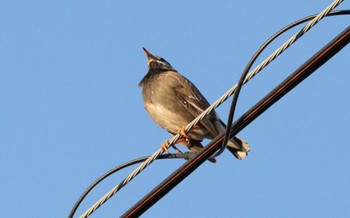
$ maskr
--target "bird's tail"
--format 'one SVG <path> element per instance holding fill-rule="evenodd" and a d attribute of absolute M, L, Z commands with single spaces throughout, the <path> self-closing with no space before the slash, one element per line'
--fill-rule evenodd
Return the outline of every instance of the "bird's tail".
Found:
<path fill-rule="evenodd" d="M 238 137 L 239 136 L 234 136 L 229 140 L 227 144 L 227 148 L 237 159 L 241 160 L 245 158 L 250 150 L 250 147 L 248 143 L 244 140 Z M 222 133 L 226 131 L 226 126 L 221 120 L 217 120 L 217 122 L 215 122 L 215 125 L 217 129 L 220 133 Z"/>
<path fill-rule="evenodd" d="M 229 140 L 226 147 L 237 159 L 241 160 L 245 158 L 250 150 L 250 147 L 248 143 L 242 139 L 236 136 L 235 136 Z M 191 151 L 197 152 L 201 150 L 203 147 L 200 142 L 194 140 L 190 140 L 190 147 Z M 213 157 L 212 157 L 208 159 L 208 160 L 213 163 L 216 163 L 216 159 Z"/>
<path fill-rule="evenodd" d="M 249 151 L 250 151 L 250 147 L 248 143 L 242 139 L 236 136 L 235 136 L 229 140 L 227 145 L 227 149 L 238 159 L 241 160 L 245 158 L 247 156 Z"/>

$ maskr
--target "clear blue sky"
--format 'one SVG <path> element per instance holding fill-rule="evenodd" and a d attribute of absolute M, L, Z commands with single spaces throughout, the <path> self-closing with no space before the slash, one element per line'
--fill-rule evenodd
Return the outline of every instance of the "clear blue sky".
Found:
<path fill-rule="evenodd" d="M 87 186 L 110 168 L 135 158 L 152 154 L 169 135 L 152 122 L 144 110 L 140 89 L 137 85 L 147 71 L 147 63 L 142 47 L 168 60 L 176 69 L 194 82 L 211 103 L 235 84 L 252 54 L 271 35 L 292 21 L 323 10 L 332 1 L 233 1 L 229 2 L 175 1 L 171 3 L 160 1 L 107 1 L 101 2 L 73 1 L 3 1 L 0 7 L 0 101 L 0 149 L 0 200 L 1 204 L 0 217 L 66 217 L 74 203 Z M 350 175 L 349 166 L 350 112 L 349 65 L 350 47 L 349 45 L 315 73 L 246 128 L 239 135 L 250 143 L 252 150 L 248 158 L 239 162 L 227 152 L 218 158 L 218 164 L 205 163 L 146 213 L 144 217 L 298 217 L 345 217 L 350 215 Z M 245 86 L 239 100 L 236 118 L 245 111 L 349 24 L 349 16 L 327 18 Z M 130 207 L 183 163 L 183 160 L 168 160 L 154 163 L 90 217 L 117 217 Z M 133 170 L 135 166 L 114 175 L 97 187 L 82 204 L 77 213 L 79 215 Z M 288 33 L 270 47 L 260 61 L 301 27 Z M 217 110 L 225 122 L 230 104 L 226 103 Z M 345 2 L 338 9 L 350 9 L 349 2 Z"/>

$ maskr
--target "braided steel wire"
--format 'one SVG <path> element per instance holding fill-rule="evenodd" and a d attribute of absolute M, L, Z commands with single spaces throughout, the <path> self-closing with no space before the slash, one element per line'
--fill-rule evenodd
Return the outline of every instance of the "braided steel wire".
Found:
<path fill-rule="evenodd" d="M 301 30 L 295 34 L 274 52 L 267 58 L 251 71 L 246 77 L 244 81 L 244 84 L 250 80 L 289 47 L 308 31 L 313 27 L 322 19 L 326 16 L 336 7 L 345 0 L 336 0 L 332 3 L 307 24 Z M 121 182 L 113 188 L 101 198 L 80 216 L 80 218 L 84 218 L 89 216 L 110 198 L 134 178 L 149 165 L 160 155 L 165 151 L 161 148 L 158 150 L 145 161 L 131 173 Z M 185 132 L 187 132 L 191 129 L 205 117 L 209 114 L 231 96 L 234 92 L 237 86 L 237 84 L 230 89 L 222 96 L 190 123 L 185 127 Z M 167 148 L 168 148 L 174 144 L 182 135 L 178 134 L 168 141 Z"/>

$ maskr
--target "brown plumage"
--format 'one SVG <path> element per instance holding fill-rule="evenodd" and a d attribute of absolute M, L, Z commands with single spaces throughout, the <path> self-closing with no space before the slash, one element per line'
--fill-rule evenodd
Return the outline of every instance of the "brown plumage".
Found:
<path fill-rule="evenodd" d="M 205 98 L 196 87 L 193 83 L 179 73 L 164 59 L 158 56 L 151 55 L 145 48 L 144 50 L 148 59 L 148 72 L 138 85 L 142 87 L 142 95 L 146 111 L 149 115 L 158 125 L 166 130 L 173 135 L 177 134 L 180 128 L 184 127 L 188 124 L 210 106 L 209 102 Z M 203 147 L 200 142 L 205 138 L 212 139 L 216 137 L 219 133 L 225 132 L 225 125 L 221 120 L 215 111 L 213 111 L 199 123 L 196 127 L 191 129 L 188 134 L 189 138 L 189 148 L 194 151 L 198 151 Z M 249 144 L 235 135 L 228 143 L 227 149 L 238 159 L 244 159 L 250 150 Z M 210 160 L 214 162 L 215 158 Z"/>

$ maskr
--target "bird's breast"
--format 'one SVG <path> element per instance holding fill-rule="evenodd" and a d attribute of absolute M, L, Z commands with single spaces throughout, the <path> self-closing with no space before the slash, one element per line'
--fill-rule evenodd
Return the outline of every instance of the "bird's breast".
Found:
<path fill-rule="evenodd" d="M 144 103 L 145 108 L 151 118 L 160 126 L 170 132 L 175 133 L 183 126 L 185 126 L 192 121 L 193 117 L 188 112 L 184 105 L 180 101 L 175 94 L 173 89 L 168 86 L 164 86 L 164 84 L 156 83 L 152 85 L 144 87 L 142 92 Z"/>

